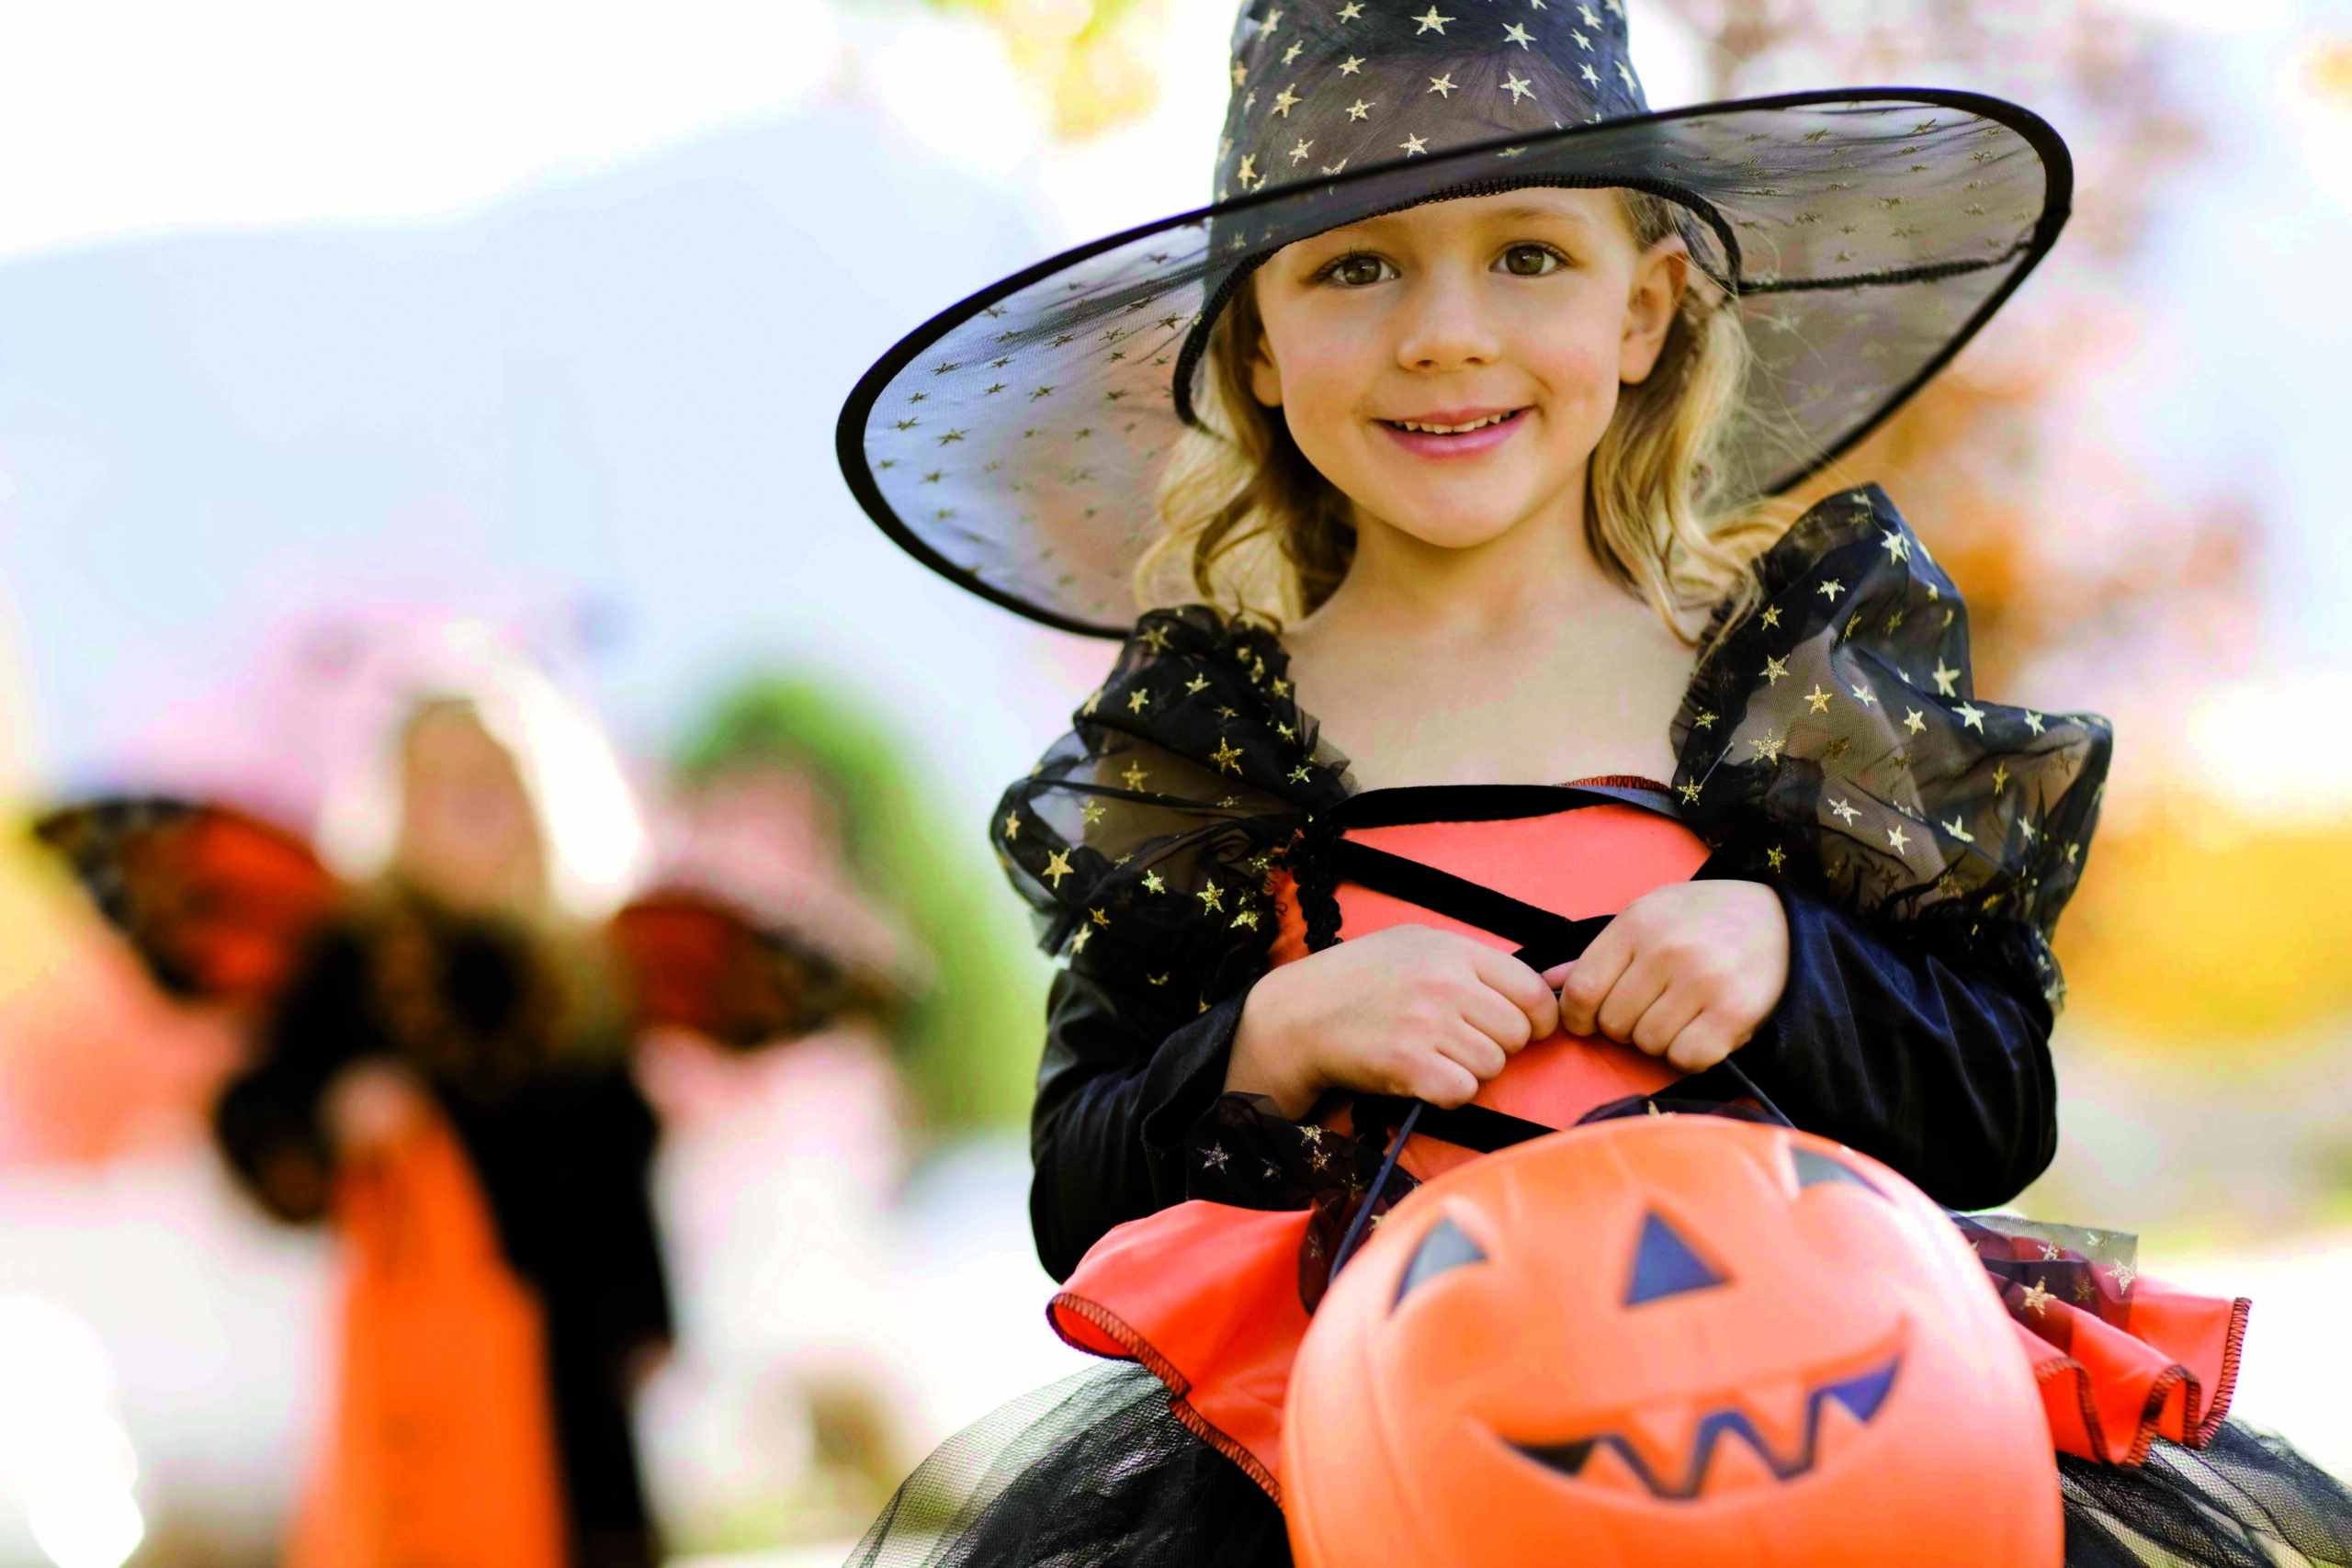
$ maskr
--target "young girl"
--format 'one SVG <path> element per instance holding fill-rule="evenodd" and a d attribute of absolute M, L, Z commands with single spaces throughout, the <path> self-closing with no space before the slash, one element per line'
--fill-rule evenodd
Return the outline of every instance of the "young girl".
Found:
<path fill-rule="evenodd" d="M 1626 55 L 1623 8 L 1251 3 L 1238 26 L 1216 207 L 1049 261 L 933 321 L 868 374 L 842 418 L 844 469 L 876 519 L 934 568 L 1049 624 L 1111 633 L 1123 577 L 1154 601 L 1172 573 L 1210 604 L 1146 613 L 1074 729 L 1001 803 L 991 832 L 1066 965 L 1055 982 L 1033 1128 L 1033 1222 L 1066 1338 L 1136 1365 L 1063 1386 L 954 1441 L 912 1479 L 858 1560 L 978 1563 L 1284 1562 L 1275 1443 L 1292 1350 L 1354 1222 L 1466 1158 L 1600 1114 L 1731 1106 L 1784 1117 L 1883 1159 L 1955 1209 L 2007 1201 L 2055 1149 L 2051 931 L 2080 873 L 2109 754 L 2104 721 L 1977 702 L 1959 593 L 1875 488 L 1836 492 L 1794 520 L 1768 503 L 1870 430 L 1960 346 L 2055 240 L 2070 195 L 2064 148 L 2031 114 L 1968 94 L 1849 91 L 1648 114 Z M 2122 1461 L 2163 1439 L 2209 1441 L 2204 1466 L 2279 1474 L 2306 1531 L 2345 1529 L 2352 1506 L 2332 1483 L 2221 1424 L 2244 1303 L 2222 1303 L 2193 1347 L 2143 1347 L 2129 1376 L 2192 1394 L 2131 1429 L 2084 1432 L 2081 1451 Z M 2152 1463 L 2134 1484 L 2224 1562 L 2251 1542 Z M 2083 1310 L 2126 1322 L 2134 1270 L 2111 1236 L 2079 1269 Z M 2120 1544 L 2083 1482 L 2069 1482 L 2082 1561 Z M 1996 1269 L 2027 1313 L 2047 1311 L 2043 1283 Z"/>
<path fill-rule="evenodd" d="M 284 1552 L 296 1568 L 359 1568 L 430 1562 L 450 1568 L 629 1568 L 661 1560 L 631 1427 L 632 1397 L 671 1342 L 670 1291 L 649 1182 L 658 1127 L 633 1070 L 642 1043 L 690 1032 L 713 1048 L 771 1048 L 833 1021 L 837 1009 L 876 1011 L 886 991 L 864 967 L 837 966 L 709 887 L 671 880 L 603 921 L 583 921 L 557 897 L 562 866 L 522 738 L 547 715 L 526 671 L 481 671 L 420 669 L 378 771 L 356 776 L 352 824 L 380 827 L 381 869 L 362 884 L 341 883 L 306 842 L 223 805 L 111 799 L 56 812 L 40 825 L 169 995 L 245 1058 L 220 1089 L 213 1117 L 221 1154 L 255 1199 L 282 1220 L 329 1224 L 339 1260 L 336 1372 L 315 1466 Z"/>
<path fill-rule="evenodd" d="M 398 832 L 379 886 L 348 900 L 308 939 L 299 970 L 269 1011 L 254 1060 L 224 1088 L 215 1116 L 222 1153 L 266 1209 L 288 1222 L 331 1221 L 350 1269 L 341 1326 L 345 1340 L 326 1455 L 287 1549 L 296 1564 L 393 1562 L 413 1553 L 449 1562 L 556 1562 L 623 1567 L 659 1560 L 629 1423 L 632 1393 L 671 1343 L 670 1297 L 648 1185 L 658 1128 L 629 1072 L 628 1019 L 601 982 L 598 948 L 554 914 L 545 829 L 516 755 L 470 701 L 425 698 L 398 731 Z M 401 1429 L 453 1427 L 471 1441 L 437 1438 L 438 1467 L 401 1452 Z"/>

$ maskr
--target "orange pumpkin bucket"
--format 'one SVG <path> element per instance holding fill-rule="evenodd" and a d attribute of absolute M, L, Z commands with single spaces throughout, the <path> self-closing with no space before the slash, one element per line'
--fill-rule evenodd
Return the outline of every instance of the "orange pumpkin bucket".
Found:
<path fill-rule="evenodd" d="M 1887 1168 L 1809 1134 L 1713 1118 L 1670 1117 L 1611 1122 L 1546 1136 L 1474 1162 L 1426 1185 L 1389 1215 L 1334 1282 L 1306 1336 L 1288 1393 L 1282 1462 L 1289 1531 L 1301 1568 L 1548 1564 L 1917 1564 L 2055 1568 L 2063 1557 L 2060 1498 L 2042 1402 L 2014 1343 L 2017 1332 L 1978 1259 L 1934 1202 Z"/>

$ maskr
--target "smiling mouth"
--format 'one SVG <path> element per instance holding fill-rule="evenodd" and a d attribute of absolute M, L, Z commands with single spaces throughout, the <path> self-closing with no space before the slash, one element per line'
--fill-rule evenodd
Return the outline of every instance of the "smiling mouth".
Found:
<path fill-rule="evenodd" d="M 1384 420 L 1380 422 L 1395 430 L 1407 433 L 1442 437 L 1463 435 L 1515 420 L 1526 410 L 1518 409 L 1483 416 L 1464 423 L 1446 423 L 1411 420 Z"/>
<path fill-rule="evenodd" d="M 1690 1501 L 1702 1495 L 1717 1446 L 1730 1439 L 1745 1442 L 1779 1480 L 1785 1482 L 1812 1472 L 1819 1459 L 1824 1414 L 1833 1403 L 1844 1408 L 1860 1426 L 1868 1426 L 1883 1408 L 1899 1372 L 1902 1358 L 1899 1351 L 1859 1373 L 1813 1387 L 1805 1402 L 1803 1438 L 1792 1452 L 1782 1452 L 1759 1428 L 1748 1412 L 1735 1403 L 1708 1411 L 1697 1421 L 1680 1473 L 1659 1473 L 1642 1446 L 1614 1430 L 1566 1443 L 1546 1445 L 1510 1443 L 1516 1451 L 1558 1473 L 1577 1479 L 1596 1455 L 1608 1449 L 1654 1495 L 1661 1500 Z"/>

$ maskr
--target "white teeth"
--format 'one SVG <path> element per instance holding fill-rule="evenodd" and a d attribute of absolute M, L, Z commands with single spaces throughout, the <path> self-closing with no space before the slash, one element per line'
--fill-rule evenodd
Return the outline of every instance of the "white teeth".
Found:
<path fill-rule="evenodd" d="M 1390 422 L 1398 428 L 1410 432 L 1446 434 L 1463 434 L 1500 423 L 1511 417 L 1513 413 L 1502 413 L 1487 417 L 1471 423 L 1451 425 L 1406 421 Z"/>

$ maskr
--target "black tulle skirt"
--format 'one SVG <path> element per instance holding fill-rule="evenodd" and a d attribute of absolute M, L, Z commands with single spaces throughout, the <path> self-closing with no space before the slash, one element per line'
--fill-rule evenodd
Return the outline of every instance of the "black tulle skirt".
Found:
<path fill-rule="evenodd" d="M 1141 1367 L 1122 1362 L 1080 1373 L 1012 1403 L 945 1442 L 909 1477 L 850 1560 L 851 1568 L 1288 1568 L 1292 1561 L 1283 1517 L 1263 1490 L 1172 1416 L 1165 1385 Z M 2352 1492 L 2280 1441 L 2232 1420 L 2200 1450 L 2158 1440 L 2143 1466 L 2125 1469 L 2058 1455 L 2068 1568 L 2352 1568 Z"/>

